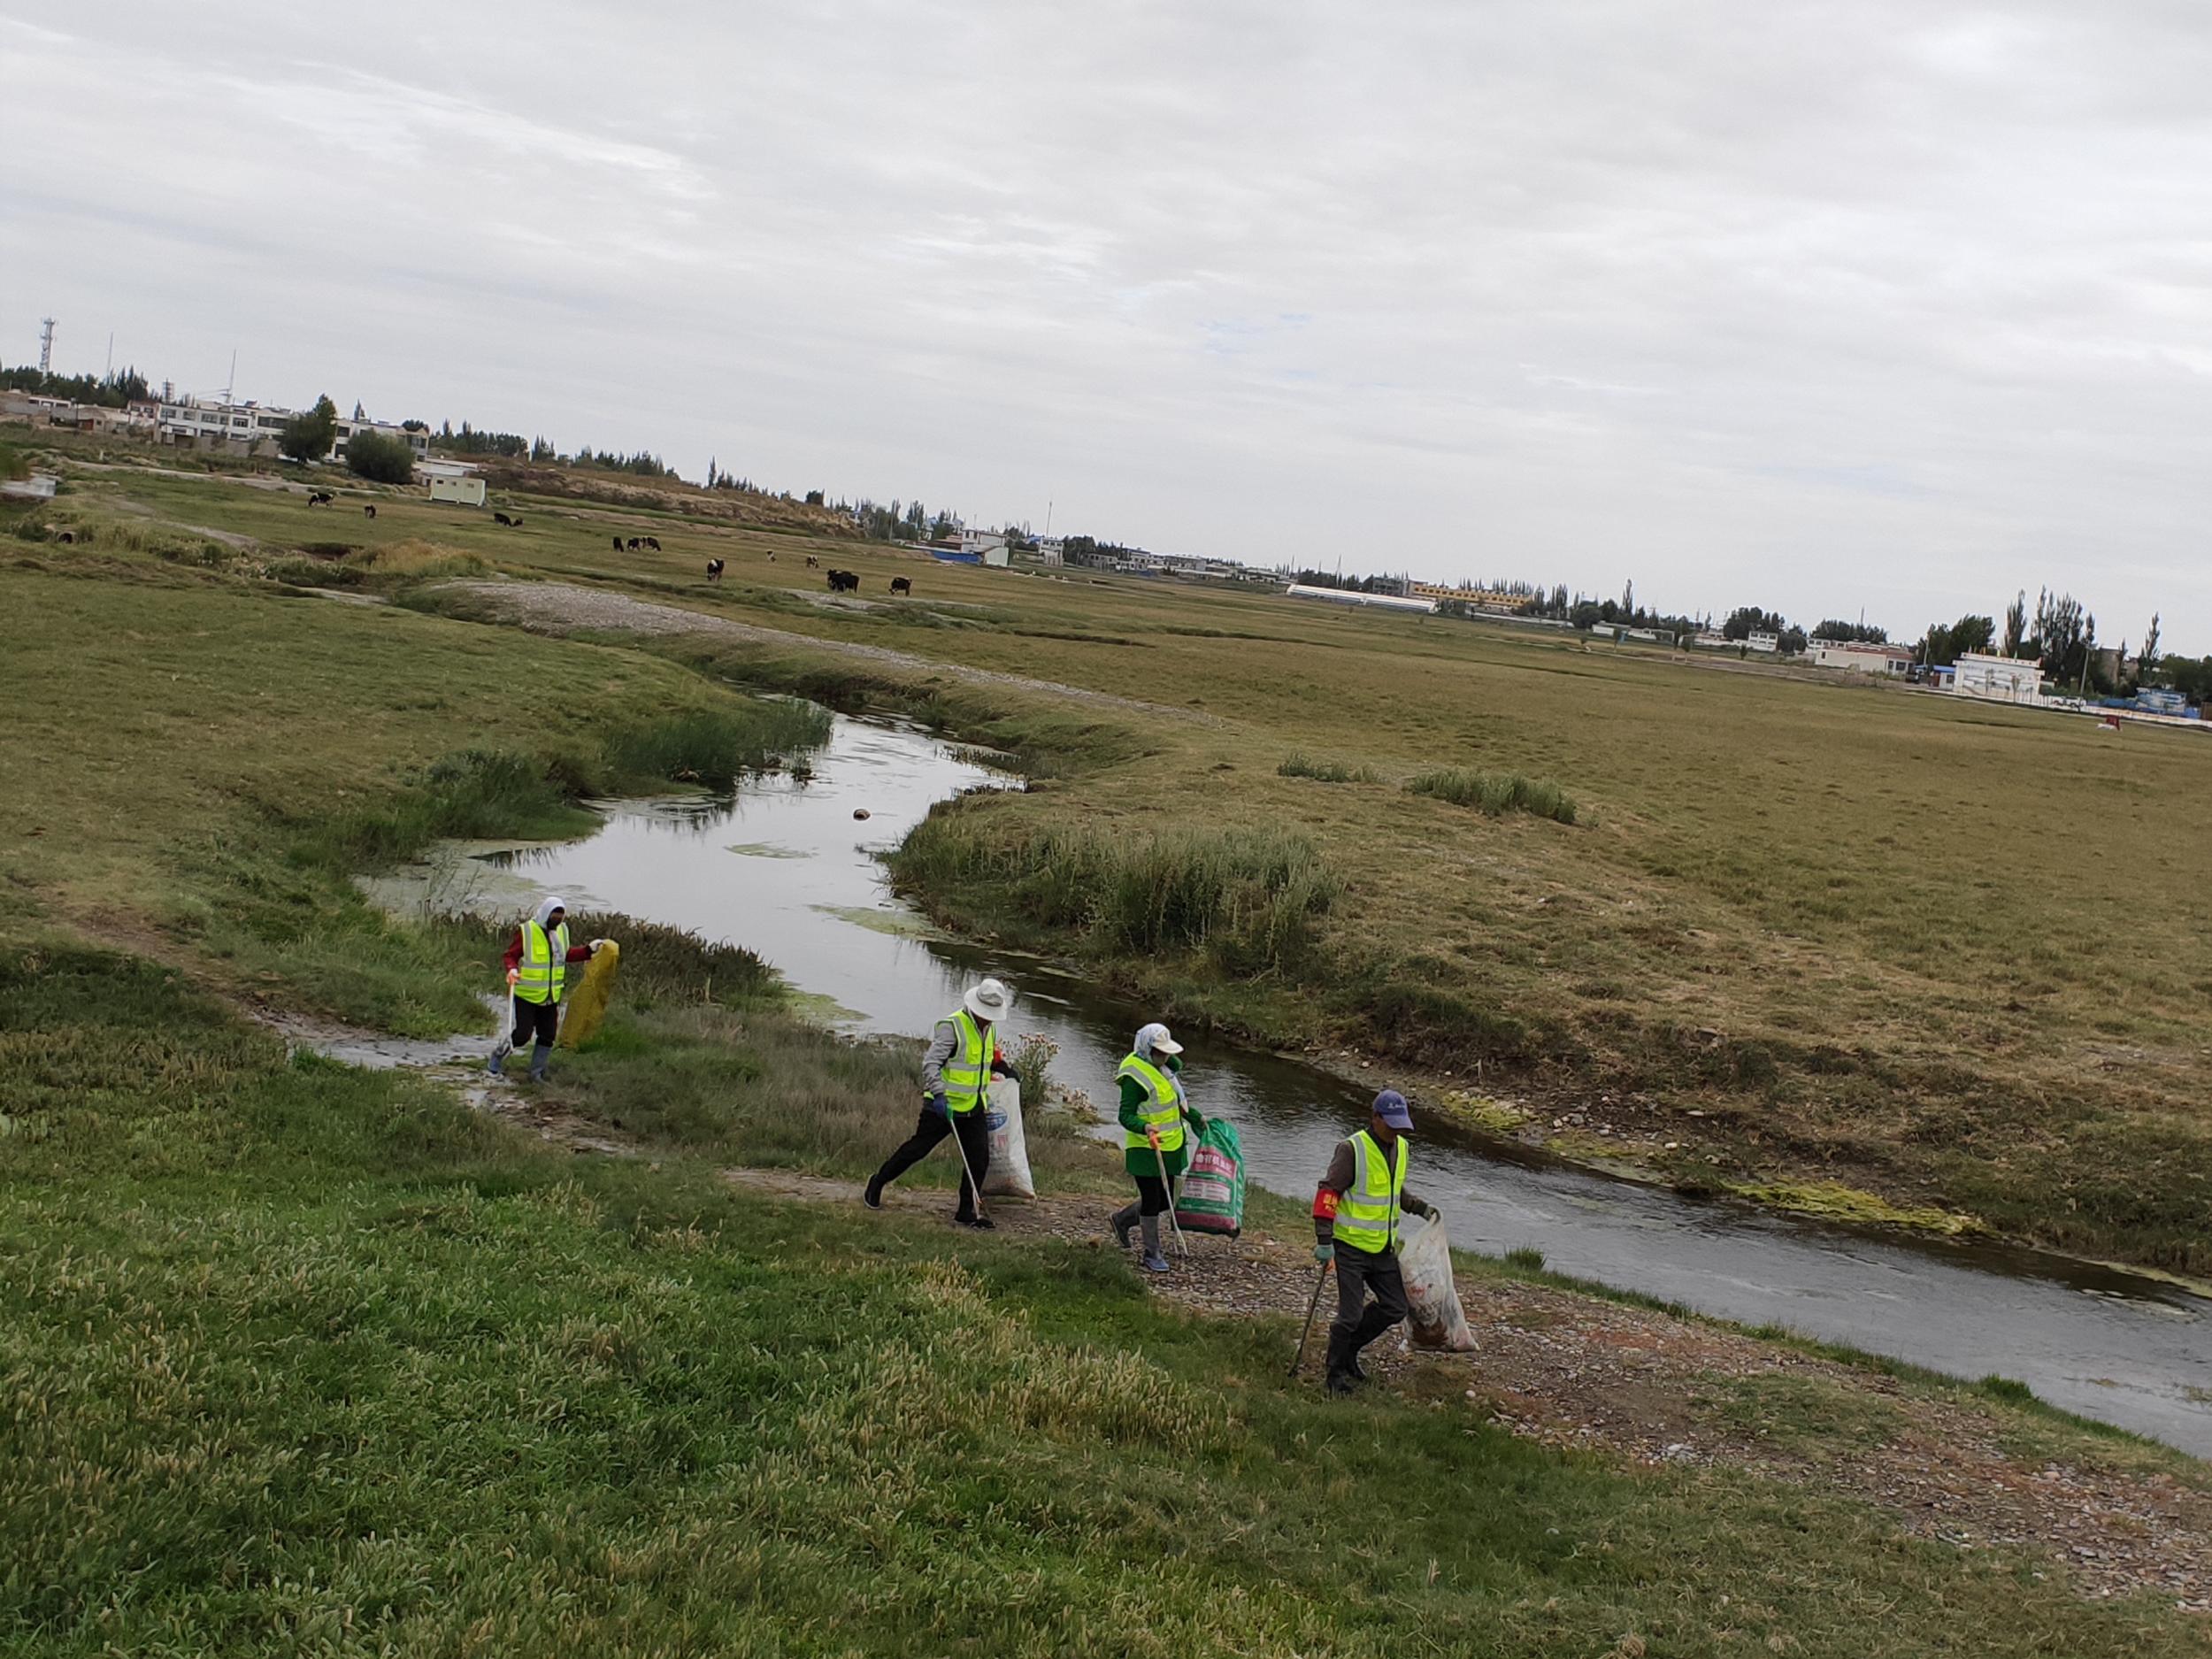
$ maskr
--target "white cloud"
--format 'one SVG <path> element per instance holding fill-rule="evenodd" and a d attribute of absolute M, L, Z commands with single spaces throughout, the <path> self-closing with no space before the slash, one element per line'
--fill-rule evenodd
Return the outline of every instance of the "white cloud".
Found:
<path fill-rule="evenodd" d="M 2170 2 L 1878 0 L 1854 9 L 1630 4 L 1122 6 L 538 7 L 529 21 L 463 6 L 380 33 L 350 14 L 263 4 L 205 13 L 117 2 L 73 7 L 62 31 L 1 0 L 1 355 L 19 360 L 49 311 L 74 366 L 114 326 L 125 356 L 190 382 L 219 384 L 235 344 L 242 385 L 276 400 L 312 395 L 666 454 L 695 472 L 710 454 L 756 478 L 1041 518 L 1168 548 L 1555 580 L 1701 610 L 1755 600 L 1812 618 L 1860 607 L 1901 631 L 2049 582 L 2075 588 L 2116 636 L 2162 606 L 2174 646 L 2212 649 L 2212 572 L 2193 552 L 2212 491 L 2200 453 L 2212 388 L 2211 18 Z"/>

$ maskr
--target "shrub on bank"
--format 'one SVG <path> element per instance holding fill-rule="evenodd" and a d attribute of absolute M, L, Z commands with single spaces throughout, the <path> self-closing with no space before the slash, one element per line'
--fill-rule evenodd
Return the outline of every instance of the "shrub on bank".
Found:
<path fill-rule="evenodd" d="M 1278 775 L 1336 784 L 1381 782 L 1381 775 L 1369 766 L 1349 767 L 1340 762 L 1319 760 L 1299 750 L 1286 757 L 1278 767 Z"/>
<path fill-rule="evenodd" d="M 969 801 L 937 811 L 913 831 L 890 860 L 895 876 L 903 884 L 938 895 L 982 888 L 998 889 L 1012 913 L 1039 927 L 1072 932 L 1095 949 L 1133 956 L 1204 948 L 1227 972 L 1250 974 L 1283 970 L 1305 958 L 1317 940 L 1317 925 L 1340 895 L 1342 880 L 1308 839 L 1293 832 L 1233 829 L 1147 832 L 1122 826 L 1028 827 L 1001 823 L 989 813 L 987 802 Z"/>
<path fill-rule="evenodd" d="M 1434 770 L 1409 780 L 1405 786 L 1408 792 L 1440 799 L 1456 805 L 1477 808 L 1491 817 L 1517 810 L 1565 824 L 1576 822 L 1577 804 L 1555 781 L 1532 779 L 1519 773 L 1485 773 L 1460 767 Z"/>

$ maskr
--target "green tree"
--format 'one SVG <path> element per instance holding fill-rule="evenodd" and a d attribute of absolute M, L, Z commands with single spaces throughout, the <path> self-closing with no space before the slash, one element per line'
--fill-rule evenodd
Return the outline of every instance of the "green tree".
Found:
<path fill-rule="evenodd" d="M 338 412 L 326 394 L 319 397 L 312 410 L 287 422 L 280 435 L 280 449 L 283 457 L 303 463 L 321 459 L 329 453 L 335 438 Z"/>
<path fill-rule="evenodd" d="M 2002 655 L 2008 658 L 2022 657 L 2026 641 L 2026 619 L 2024 589 L 2019 591 L 2006 613 L 2002 643 Z"/>
<path fill-rule="evenodd" d="M 2157 664 L 2161 629 L 2161 615 L 2154 612 L 2147 630 L 2138 658 L 2138 674 L 2141 680 L 2147 681 Z"/>
<path fill-rule="evenodd" d="M 1922 643 L 1923 659 L 1928 664 L 1950 665 L 1962 655 L 1970 652 L 1985 652 L 1990 649 L 1995 633 L 1994 618 L 1969 613 L 1952 625 L 1931 624 Z"/>
<path fill-rule="evenodd" d="M 372 431 L 360 431 L 349 441 L 345 460 L 349 470 L 357 475 L 372 481 L 396 484 L 411 483 L 415 457 L 412 448 L 404 439 L 385 437 Z"/>

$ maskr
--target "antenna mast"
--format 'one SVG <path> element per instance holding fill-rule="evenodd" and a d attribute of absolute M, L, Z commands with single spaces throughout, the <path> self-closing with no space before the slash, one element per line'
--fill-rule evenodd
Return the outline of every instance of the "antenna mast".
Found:
<path fill-rule="evenodd" d="M 42 376 L 50 373 L 50 353 L 57 321 L 50 317 L 42 319 L 40 372 Z"/>

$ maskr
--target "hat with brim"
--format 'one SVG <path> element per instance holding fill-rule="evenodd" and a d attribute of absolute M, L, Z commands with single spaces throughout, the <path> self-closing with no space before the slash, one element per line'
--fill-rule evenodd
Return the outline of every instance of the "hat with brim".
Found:
<path fill-rule="evenodd" d="M 1408 1103 L 1403 1094 L 1395 1090 L 1386 1089 L 1378 1094 L 1373 1102 L 1372 1111 L 1383 1123 L 1397 1130 L 1408 1132 L 1412 1131 L 1413 1124 Z"/>
<path fill-rule="evenodd" d="M 1010 990 L 996 979 L 986 979 L 970 989 L 964 997 L 964 1004 L 969 1013 L 979 1020 L 995 1021 L 1002 1018 L 1010 1011 L 1013 999 Z"/>
<path fill-rule="evenodd" d="M 1151 1023 L 1142 1027 L 1137 1034 L 1135 1047 L 1139 1054 L 1180 1055 L 1184 1047 L 1172 1039 L 1168 1027 L 1160 1023 Z"/>

